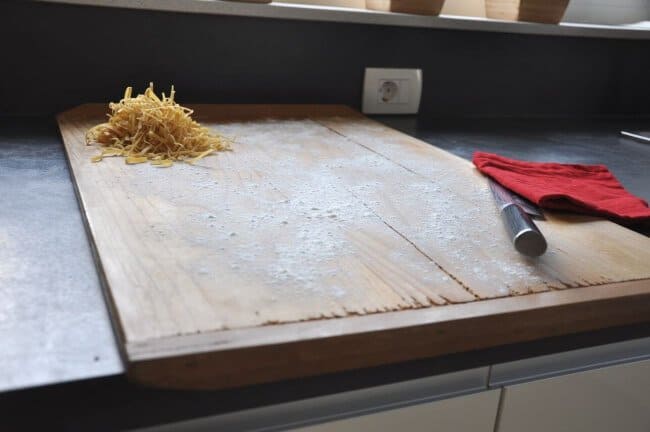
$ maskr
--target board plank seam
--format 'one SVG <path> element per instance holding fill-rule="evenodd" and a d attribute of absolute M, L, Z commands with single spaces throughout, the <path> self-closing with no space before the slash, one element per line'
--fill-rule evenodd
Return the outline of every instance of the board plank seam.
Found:
<path fill-rule="evenodd" d="M 457 277 L 448 271 L 437 262 L 433 258 L 427 254 L 405 235 L 399 231 L 375 212 L 353 192 L 349 188 L 345 188 L 363 204 L 368 210 L 373 212 L 386 226 L 406 241 L 430 261 L 434 263 L 441 271 L 451 278 L 476 299 L 478 300 L 483 299 L 466 284 Z M 363 148 L 419 177 L 424 178 L 428 181 L 431 181 L 427 177 L 422 175 L 406 166 L 393 160 L 387 156 L 355 140 L 324 123 L 314 119 L 315 122 L 337 135 L 342 137 L 346 140 Z M 438 295 L 449 303 L 456 303 L 440 294 Z"/>
<path fill-rule="evenodd" d="M 419 177 L 422 177 L 429 180 L 426 176 L 423 176 L 417 172 L 406 166 L 371 148 L 365 145 L 342 133 L 326 124 L 323 123 L 317 120 L 319 119 L 314 119 L 315 122 L 332 132 L 342 137 L 346 140 L 361 147 L 394 164 Z"/>
<path fill-rule="evenodd" d="M 365 207 L 381 220 L 381 222 L 412 246 L 416 250 L 439 268 L 443 272 L 457 283 L 477 300 L 482 298 L 474 292 L 462 281 L 457 277 L 448 271 L 437 262 L 434 259 L 421 249 L 405 235 L 398 230 L 378 214 L 371 209 L 367 204 L 350 189 L 346 188 L 349 193 L 360 201 L 364 207 Z M 448 298 L 441 294 L 437 294 L 449 304 L 459 303 Z"/>

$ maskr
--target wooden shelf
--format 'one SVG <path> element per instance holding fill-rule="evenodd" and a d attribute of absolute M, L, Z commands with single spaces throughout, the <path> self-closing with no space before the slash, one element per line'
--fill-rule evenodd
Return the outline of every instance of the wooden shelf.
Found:
<path fill-rule="evenodd" d="M 44 2 L 94 6 L 209 14 L 279 19 L 318 21 L 439 29 L 444 29 L 559 36 L 623 39 L 650 39 L 650 27 L 641 23 L 637 25 L 600 25 L 569 23 L 561 23 L 557 25 L 503 21 L 484 18 L 442 15 L 437 17 L 334 7 L 294 4 L 275 2 L 267 4 L 214 0 L 39 0 Z"/>

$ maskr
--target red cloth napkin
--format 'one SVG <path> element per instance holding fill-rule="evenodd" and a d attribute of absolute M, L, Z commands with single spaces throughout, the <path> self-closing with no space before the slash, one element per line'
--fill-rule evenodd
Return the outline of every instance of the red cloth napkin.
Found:
<path fill-rule="evenodd" d="M 604 165 L 588 165 L 530 162 L 516 160 L 485 152 L 474 152 L 473 162 L 481 172 L 491 177 L 502 185 L 544 208 L 565 210 L 608 217 L 632 224 L 650 221 L 650 209 L 647 202 L 629 193 Z"/>

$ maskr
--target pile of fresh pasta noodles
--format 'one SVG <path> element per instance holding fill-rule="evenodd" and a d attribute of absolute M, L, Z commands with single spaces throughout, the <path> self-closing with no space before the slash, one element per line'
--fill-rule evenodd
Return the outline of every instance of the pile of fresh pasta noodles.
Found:
<path fill-rule="evenodd" d="M 157 96 L 151 83 L 144 93 L 132 97 L 132 87 L 127 87 L 122 100 L 116 103 L 109 103 L 110 112 L 108 122 L 94 126 L 86 134 L 86 144 L 99 144 L 102 149 L 100 154 L 92 158 L 92 162 L 100 162 L 104 157 L 123 156 L 127 165 L 147 162 L 159 167 L 167 167 L 172 165 L 174 161 L 183 161 L 192 163 L 212 153 L 230 149 L 230 141 L 225 137 L 215 134 L 192 119 L 193 111 L 174 102 L 175 92 L 173 85 L 168 98 L 163 92 L 161 98 Z"/>

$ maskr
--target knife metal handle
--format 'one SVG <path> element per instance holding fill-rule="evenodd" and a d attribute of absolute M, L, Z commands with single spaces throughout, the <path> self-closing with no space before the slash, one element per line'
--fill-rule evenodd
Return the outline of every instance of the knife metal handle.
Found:
<path fill-rule="evenodd" d="M 501 209 L 502 218 L 507 231 L 516 250 L 525 255 L 535 257 L 542 255 L 547 250 L 547 244 L 543 235 L 528 214 L 517 205 L 512 202 Z"/>

